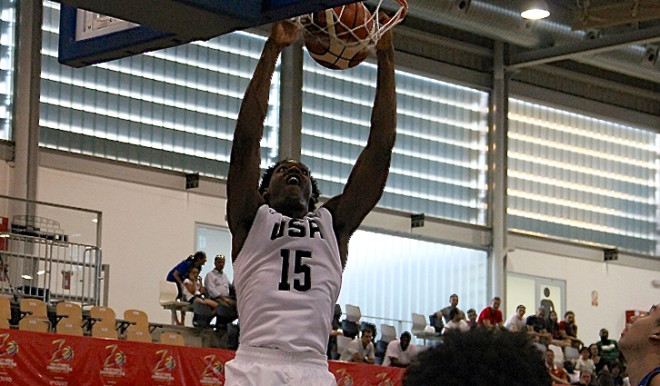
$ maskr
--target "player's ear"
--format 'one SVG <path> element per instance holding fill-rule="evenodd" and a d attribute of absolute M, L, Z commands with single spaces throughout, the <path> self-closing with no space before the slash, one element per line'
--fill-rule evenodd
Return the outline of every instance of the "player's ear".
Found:
<path fill-rule="evenodd" d="M 265 202 L 268 203 L 269 201 L 269 191 L 267 187 L 266 189 L 264 189 L 261 195 Z"/>

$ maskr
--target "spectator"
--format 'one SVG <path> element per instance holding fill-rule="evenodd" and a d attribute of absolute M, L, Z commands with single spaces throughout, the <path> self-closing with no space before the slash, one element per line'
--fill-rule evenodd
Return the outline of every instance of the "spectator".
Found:
<path fill-rule="evenodd" d="M 483 309 L 480 314 L 478 320 L 479 325 L 490 328 L 491 327 L 502 326 L 503 322 L 502 314 L 499 308 L 501 304 L 501 299 L 498 297 L 494 297 L 492 300 L 491 305 Z"/>
<path fill-rule="evenodd" d="M 588 347 L 584 346 L 580 351 L 580 357 L 576 360 L 574 369 L 580 371 L 587 371 L 592 374 L 596 374 L 596 367 L 591 357 L 591 353 Z"/>
<path fill-rule="evenodd" d="M 607 365 L 606 361 L 602 358 L 600 351 L 600 350 L 596 344 L 592 344 L 588 346 L 591 354 L 591 358 L 593 361 L 596 369 L 594 374 L 599 374 L 602 369 L 608 367 L 605 365 Z"/>
<path fill-rule="evenodd" d="M 616 340 L 609 339 L 609 334 L 608 329 L 602 328 L 599 333 L 600 340 L 596 343 L 602 356 L 606 363 L 611 363 L 615 361 L 618 361 L 620 352 L 618 345 Z"/>
<path fill-rule="evenodd" d="M 580 385 L 589 386 L 593 385 L 592 380 L 592 373 L 588 371 L 584 370 L 585 371 L 580 371 L 579 380 L 576 382 L 572 383 L 572 385 Z"/>
<path fill-rule="evenodd" d="M 383 363 L 383 366 L 408 367 L 413 359 L 416 357 L 419 351 L 417 346 L 411 343 L 411 334 L 406 331 L 401 334 L 400 339 L 389 342 Z"/>
<path fill-rule="evenodd" d="M 184 299 L 192 304 L 194 302 L 205 304 L 211 307 L 213 312 L 217 309 L 218 303 L 210 299 L 206 298 L 206 293 L 200 276 L 198 275 L 200 270 L 196 267 L 191 267 L 188 273 L 188 277 L 184 280 L 183 285 Z"/>
<path fill-rule="evenodd" d="M 204 287 L 207 293 L 208 297 L 218 303 L 216 326 L 224 329 L 227 323 L 233 322 L 238 316 L 235 298 L 232 297 L 233 287 L 228 278 L 224 272 L 226 257 L 220 254 L 215 256 L 214 261 L 214 269 L 207 274 L 204 280 Z"/>
<path fill-rule="evenodd" d="M 199 251 L 192 255 L 191 255 L 171 269 L 166 278 L 167 281 L 176 283 L 178 288 L 178 299 L 183 299 L 183 283 L 187 276 L 188 276 L 188 272 L 191 267 L 195 267 L 199 268 L 203 266 L 206 262 L 206 255 L 204 251 Z"/>
<path fill-rule="evenodd" d="M 534 337 L 534 340 L 538 342 L 547 346 L 551 340 L 551 334 L 547 330 L 546 326 L 545 309 L 541 307 L 539 307 L 535 315 L 531 315 L 527 318 L 526 322 L 527 330 L 528 334 Z"/>
<path fill-rule="evenodd" d="M 375 360 L 374 350 L 374 346 L 372 342 L 372 333 L 370 328 L 363 328 L 361 332 L 361 338 L 352 340 L 347 346 L 341 355 L 339 360 L 344 361 L 373 364 Z"/>
<path fill-rule="evenodd" d="M 555 356 L 553 350 L 545 350 L 545 365 L 549 375 L 553 383 L 564 384 L 570 384 L 568 380 L 568 375 L 563 368 L 555 363 Z"/>
<path fill-rule="evenodd" d="M 626 359 L 631 384 L 637 386 L 655 386 L 660 385 L 660 341 L 660 311 L 657 305 L 653 305 L 647 314 L 638 316 L 633 316 L 630 323 L 626 325 L 619 340 L 619 346 Z"/>
<path fill-rule="evenodd" d="M 182 261 L 169 271 L 166 280 L 170 282 L 174 282 L 177 286 L 178 292 L 177 299 L 184 299 L 183 292 L 183 283 L 186 278 L 191 267 L 201 268 L 206 262 L 206 254 L 202 251 L 197 251 L 194 255 L 190 255 L 189 257 Z M 182 309 L 180 311 L 180 317 L 176 317 L 175 321 L 177 325 L 184 325 L 186 311 Z"/>
<path fill-rule="evenodd" d="M 526 331 L 526 325 L 525 320 L 523 317 L 526 311 L 526 307 L 523 305 L 518 305 L 514 314 L 504 323 L 504 327 L 509 330 L 513 332 Z"/>
<path fill-rule="evenodd" d="M 564 340 L 568 340 L 572 343 L 569 344 L 574 347 L 579 348 L 583 345 L 582 341 L 577 338 L 577 326 L 575 323 L 575 314 L 571 311 L 567 311 L 564 316 L 564 320 L 559 323 L 560 332 Z"/>
<path fill-rule="evenodd" d="M 452 330 L 456 330 L 462 332 L 467 332 L 470 328 L 467 322 L 461 316 L 460 310 L 456 309 L 451 309 L 449 316 L 449 320 L 445 326 L 443 332 L 445 334 Z"/>
<path fill-rule="evenodd" d="M 416 361 L 408 368 L 403 381 L 403 386 L 433 386 L 437 385 L 448 386 L 482 385 L 495 386 L 550 386 L 550 378 L 543 365 L 541 355 L 525 334 L 515 334 L 505 330 L 476 329 L 466 333 L 451 332 L 445 336 L 443 344 L 422 352 L 418 356 Z M 478 348 L 479 354 L 475 356 L 475 351 L 465 348 Z"/>
<path fill-rule="evenodd" d="M 436 312 L 436 318 L 442 318 L 444 324 L 448 323 L 451 319 L 449 313 L 450 315 L 451 310 L 456 309 L 458 310 L 460 315 L 461 319 L 465 319 L 465 313 L 459 309 L 457 307 L 459 300 L 458 294 L 452 294 L 449 298 L 450 304 L 446 307 Z"/>
<path fill-rule="evenodd" d="M 551 344 L 564 348 L 562 347 L 570 346 L 571 341 L 567 339 L 564 339 L 562 335 L 559 327 L 557 313 L 551 310 L 546 321 L 546 328 L 549 334 L 551 334 L 552 338 L 550 342 Z"/>
<path fill-rule="evenodd" d="M 475 309 L 472 308 L 467 311 L 467 318 L 468 318 L 467 322 L 470 329 L 470 330 L 474 329 L 479 326 L 478 325 L 477 318 L 478 317 Z"/>
<path fill-rule="evenodd" d="M 624 379 L 623 375 L 624 371 L 623 365 L 619 362 L 617 361 L 613 361 L 615 362 L 611 362 L 608 366 L 610 369 L 610 374 L 612 378 L 613 384 L 615 386 L 623 386 L 624 384 Z"/>

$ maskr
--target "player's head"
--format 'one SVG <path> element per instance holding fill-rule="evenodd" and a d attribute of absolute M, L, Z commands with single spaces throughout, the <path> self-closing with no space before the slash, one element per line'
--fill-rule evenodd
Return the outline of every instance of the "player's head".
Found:
<path fill-rule="evenodd" d="M 316 180 L 312 177 L 308 167 L 298 161 L 287 159 L 279 161 L 275 164 L 265 170 L 259 188 L 259 192 L 264 198 L 267 204 L 276 208 L 280 205 L 287 205 L 290 200 L 306 201 L 307 205 L 307 210 L 312 211 L 315 209 L 320 193 Z M 289 186 L 298 186 L 299 190 L 296 193 L 286 188 Z"/>
<path fill-rule="evenodd" d="M 192 257 L 192 265 L 197 267 L 201 267 L 202 266 L 206 263 L 207 257 L 205 252 L 203 251 L 197 251 Z"/>
<path fill-rule="evenodd" d="M 543 386 L 551 384 L 549 375 L 543 363 L 541 352 L 533 346 L 532 342 L 525 334 L 513 333 L 507 330 L 476 329 L 466 332 L 450 331 L 444 338 L 443 344 L 419 354 L 416 362 L 408 368 L 403 381 L 403 386 L 434 385 L 441 379 L 444 386 L 482 385 L 497 386 L 523 386 L 534 385 Z M 476 349 L 480 354 L 474 355 Z"/>
<path fill-rule="evenodd" d="M 641 315 L 633 316 L 630 323 L 625 326 L 618 343 L 626 358 L 631 360 L 635 357 L 640 356 L 660 356 L 660 305 L 653 305 L 647 314 Z"/>

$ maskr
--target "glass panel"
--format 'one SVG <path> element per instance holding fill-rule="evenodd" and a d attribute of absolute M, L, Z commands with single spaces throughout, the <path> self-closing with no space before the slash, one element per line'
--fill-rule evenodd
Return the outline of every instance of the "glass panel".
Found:
<path fill-rule="evenodd" d="M 345 304 L 360 306 L 363 320 L 375 323 L 380 331 L 380 323 L 395 325 L 398 335 L 405 330 L 410 331 L 412 324 L 412 313 L 428 315 L 446 306 L 450 295 L 456 293 L 459 297 L 459 307 L 465 311 L 473 307 L 479 312 L 487 303 L 487 256 L 486 252 L 406 238 L 363 231 L 357 231 L 351 239 L 347 264 L 343 277 L 342 288 L 338 302 L 345 311 Z"/>
<path fill-rule="evenodd" d="M 57 62 L 57 51 L 59 24 L 59 4 L 47 0 L 44 5 L 41 112 L 41 146 L 178 171 L 199 173 L 207 176 L 225 178 L 234 128 L 243 94 L 258 60 L 265 38 L 241 31 L 206 41 L 192 43 L 74 70 Z M 276 160 L 277 146 L 278 98 L 271 97 L 262 146 L 262 165 L 267 166 Z M 274 76 L 272 94 L 279 88 L 279 69 Z"/>
<path fill-rule="evenodd" d="M 12 135 L 11 131 L 12 125 L 13 97 L 15 47 L 15 34 L 16 0 L 3 0 L 0 4 L 0 140 L 12 140 Z"/>
<path fill-rule="evenodd" d="M 488 108 L 488 94 L 482 92 L 397 70 L 398 123 L 397 138 L 387 185 L 379 206 L 477 224 L 486 224 L 486 144 Z M 325 69 L 314 62 L 308 55 L 304 55 L 302 159 L 313 170 L 324 197 L 340 194 L 355 161 L 366 143 L 369 132 L 371 111 L 375 90 L 377 67 L 366 62 L 350 70 L 336 71 Z"/>
<path fill-rule="evenodd" d="M 526 308 L 526 312 L 525 317 L 534 314 L 537 307 L 535 298 L 536 284 L 534 279 L 510 274 L 507 274 L 506 283 L 506 307 L 505 320 L 515 314 L 516 308 L 519 305 L 524 305 Z"/>
<path fill-rule="evenodd" d="M 223 271 L 227 276 L 230 282 L 233 283 L 233 269 L 231 261 L 231 235 L 228 229 L 217 227 L 201 225 L 196 225 L 196 247 L 195 251 L 204 251 L 207 256 L 207 262 L 202 268 L 200 275 L 204 279 L 208 273 L 214 269 L 214 259 L 216 255 L 221 254 L 226 256 L 225 267 Z M 181 259 L 182 261 L 185 257 L 184 255 Z"/>
<path fill-rule="evenodd" d="M 660 134 L 651 131 L 606 121 L 511 98 L 509 105 L 508 198 L 508 220 L 510 229 L 547 235 L 571 240 L 584 241 L 646 254 L 659 254 L 659 224 L 660 162 Z"/>

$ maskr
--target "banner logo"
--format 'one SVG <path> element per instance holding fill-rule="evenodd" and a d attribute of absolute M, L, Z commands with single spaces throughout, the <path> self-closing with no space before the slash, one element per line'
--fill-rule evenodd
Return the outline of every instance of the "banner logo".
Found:
<path fill-rule="evenodd" d="M 106 350 L 110 350 L 107 355 L 100 373 L 103 376 L 116 377 L 120 377 L 125 376 L 125 372 L 122 369 L 127 360 L 125 353 L 122 351 L 118 351 L 118 345 L 115 344 L 106 346 Z"/>
<path fill-rule="evenodd" d="M 51 342 L 56 346 L 56 347 L 51 356 L 49 365 L 46 367 L 49 371 L 57 373 L 70 373 L 73 369 L 67 362 L 71 361 L 74 356 L 74 350 L 69 346 L 65 346 L 66 340 L 64 339 L 58 339 Z"/>
<path fill-rule="evenodd" d="M 204 357 L 204 361 L 206 365 L 200 380 L 200 384 L 209 385 L 224 385 L 224 375 L 223 377 L 224 370 L 224 364 L 219 360 L 215 360 L 216 356 L 215 354 L 211 354 Z"/>
<path fill-rule="evenodd" d="M 6 333 L 0 335 L 0 368 L 13 368 L 17 366 L 15 362 L 11 357 L 15 356 L 18 352 L 19 346 L 14 340 L 10 340 L 10 334 Z"/>
<path fill-rule="evenodd" d="M 336 374 L 337 386 L 352 386 L 353 384 L 353 379 L 351 375 L 347 373 L 347 369 L 343 368 L 336 370 Z"/>
<path fill-rule="evenodd" d="M 154 367 L 152 371 L 152 379 L 160 381 L 165 381 L 172 382 L 174 378 L 171 373 L 176 366 L 176 362 L 174 358 L 169 353 L 168 349 L 164 349 L 156 352 L 159 358 Z"/>

